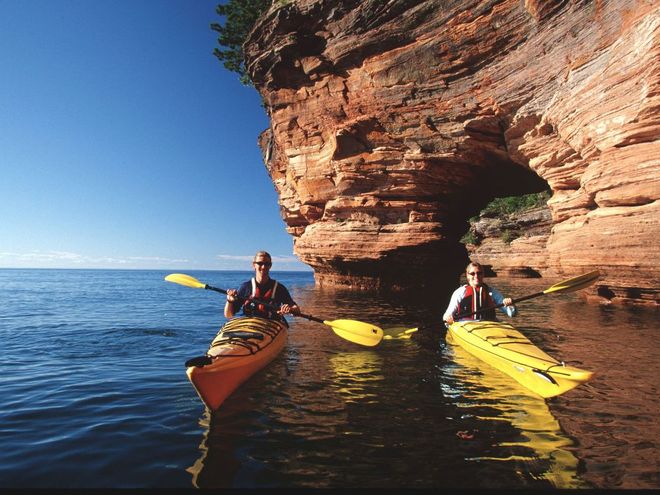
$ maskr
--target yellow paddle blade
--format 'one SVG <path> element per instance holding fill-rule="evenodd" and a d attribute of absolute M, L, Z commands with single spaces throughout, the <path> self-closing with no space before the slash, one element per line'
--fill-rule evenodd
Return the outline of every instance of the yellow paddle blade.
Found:
<path fill-rule="evenodd" d="M 591 272 L 560 282 L 543 291 L 544 294 L 555 292 L 570 292 L 582 289 L 591 285 L 600 277 L 600 272 L 597 270 Z"/>
<path fill-rule="evenodd" d="M 185 274 L 175 273 L 166 276 L 165 279 L 167 281 L 194 288 L 205 288 L 206 284 L 203 283 L 191 276 Z"/>
<path fill-rule="evenodd" d="M 383 330 L 376 326 L 368 323 L 352 320 L 340 319 L 331 321 L 323 321 L 323 323 L 331 327 L 336 334 L 341 337 L 352 342 L 367 346 L 375 346 L 379 344 L 383 337 Z"/>
<path fill-rule="evenodd" d="M 383 338 L 384 340 L 401 339 L 410 339 L 413 333 L 419 329 L 417 328 L 410 328 L 403 326 L 397 326 L 395 327 L 390 327 L 382 329 L 384 333 Z"/>

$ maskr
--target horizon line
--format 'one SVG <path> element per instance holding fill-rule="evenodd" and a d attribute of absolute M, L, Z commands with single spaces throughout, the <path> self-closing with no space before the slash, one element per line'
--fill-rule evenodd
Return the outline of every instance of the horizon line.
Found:
<path fill-rule="evenodd" d="M 0 266 L 0 270 L 96 270 L 119 271 L 154 271 L 187 272 L 197 271 L 244 272 L 251 273 L 255 270 L 243 269 L 215 268 L 192 268 L 188 269 L 164 268 L 149 268 L 127 267 L 118 268 L 116 267 L 34 267 L 4 267 Z M 273 269 L 272 272 L 289 272 L 314 273 L 312 268 L 306 270 L 294 269 Z"/>

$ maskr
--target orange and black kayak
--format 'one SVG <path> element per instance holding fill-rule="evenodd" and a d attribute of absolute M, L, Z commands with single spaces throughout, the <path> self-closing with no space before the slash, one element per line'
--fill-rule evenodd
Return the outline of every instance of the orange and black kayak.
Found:
<path fill-rule="evenodd" d="M 192 359 L 187 362 L 187 375 L 202 400 L 211 411 L 217 410 L 225 400 L 229 396 L 244 382 L 275 359 L 285 345 L 287 338 L 287 326 L 283 322 L 254 317 L 239 317 L 228 321 L 220 330 L 212 342 L 206 356 Z"/>

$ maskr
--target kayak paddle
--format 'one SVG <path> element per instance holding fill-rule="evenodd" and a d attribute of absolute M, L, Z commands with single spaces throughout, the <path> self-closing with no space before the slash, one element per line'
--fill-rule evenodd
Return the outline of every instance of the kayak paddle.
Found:
<path fill-rule="evenodd" d="M 543 291 L 512 300 L 512 304 L 538 297 L 546 294 L 564 292 L 573 292 L 587 287 L 591 285 L 599 278 L 600 274 L 598 270 L 597 270 L 560 282 Z M 503 307 L 505 304 L 500 304 L 490 308 L 486 308 L 471 312 L 459 314 L 456 318 L 457 320 L 466 316 L 470 316 L 474 314 L 483 312 Z"/>
<path fill-rule="evenodd" d="M 392 327 L 383 328 L 384 335 L 383 340 L 402 339 L 410 339 L 413 333 L 417 332 L 419 328 L 410 328 L 403 326 L 396 326 Z"/>
<path fill-rule="evenodd" d="M 331 327 L 335 334 L 349 341 L 366 346 L 375 346 L 379 344 L 383 337 L 383 330 L 375 325 L 355 320 L 342 319 L 330 321 L 307 314 L 301 313 L 293 316 L 299 316 L 309 320 L 324 324 Z M 201 288 L 227 294 L 225 289 L 217 288 L 201 282 L 193 277 L 185 274 L 175 273 L 165 277 L 165 280 L 171 282 L 193 288 Z M 278 308 L 257 299 L 253 299 L 256 303 L 263 304 L 271 309 L 277 310 Z"/>

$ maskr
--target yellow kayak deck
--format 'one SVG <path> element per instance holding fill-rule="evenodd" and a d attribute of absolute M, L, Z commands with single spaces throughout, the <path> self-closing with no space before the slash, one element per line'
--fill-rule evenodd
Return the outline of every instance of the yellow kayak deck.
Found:
<path fill-rule="evenodd" d="M 220 330 L 213 340 L 207 353 L 210 363 L 202 366 L 188 366 L 187 375 L 201 399 L 211 411 L 217 410 L 228 396 L 232 394 L 239 386 L 277 357 L 287 341 L 287 328 L 285 324 L 277 321 L 254 317 L 238 317 L 227 322 Z"/>
<path fill-rule="evenodd" d="M 536 346 L 525 336 L 509 324 L 501 322 L 483 321 L 464 321 L 452 323 L 448 330 L 446 339 L 448 343 L 460 346 L 473 355 L 510 376 L 527 388 L 545 398 L 559 395 L 591 379 L 593 375 L 592 372 L 565 365 L 547 354 Z"/>

